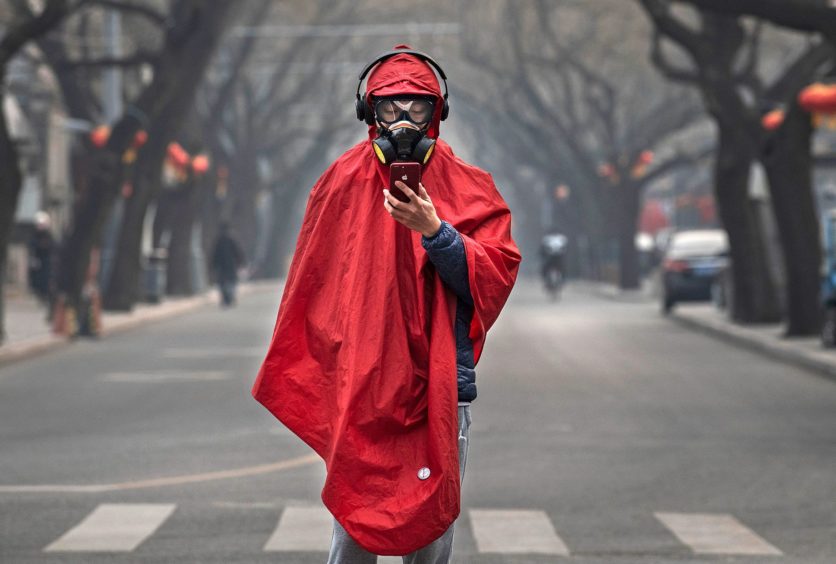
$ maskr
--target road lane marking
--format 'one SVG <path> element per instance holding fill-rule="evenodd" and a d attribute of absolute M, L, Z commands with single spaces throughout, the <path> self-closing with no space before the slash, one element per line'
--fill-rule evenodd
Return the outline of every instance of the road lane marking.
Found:
<path fill-rule="evenodd" d="M 549 518 L 544 511 L 535 510 L 469 509 L 471 526 L 479 553 L 548 554 L 568 556 L 569 550 L 563 541 L 557 534 Z"/>
<path fill-rule="evenodd" d="M 214 501 L 210 504 L 214 507 L 237 509 L 276 509 L 281 506 L 276 502 L 246 502 L 224 501 Z"/>
<path fill-rule="evenodd" d="M 685 544 L 698 554 L 780 555 L 784 554 L 780 550 L 766 541 L 729 514 L 677 513 L 654 512 L 655 516 Z"/>
<path fill-rule="evenodd" d="M 300 551 L 329 552 L 333 528 L 333 515 L 324 507 L 305 507 L 287 506 L 282 513 L 276 528 L 264 547 L 263 551 Z"/>
<path fill-rule="evenodd" d="M 176 508 L 176 504 L 101 504 L 78 524 L 44 549 L 45 552 L 130 552 L 151 535 L 167 520 Z"/>
<path fill-rule="evenodd" d="M 164 370 L 162 371 L 113 372 L 103 375 L 101 379 L 107 382 L 150 383 L 173 382 L 192 382 L 215 381 L 229 379 L 230 373 L 219 371 L 186 371 Z"/>
<path fill-rule="evenodd" d="M 251 466 L 227 470 L 123 482 L 107 484 L 73 485 L 50 484 L 36 485 L 0 485 L 0 493 L 94 493 L 112 491 L 119 491 L 195 483 L 224 479 L 236 478 L 271 473 L 316 463 L 321 460 L 316 453 L 274 463 Z"/>
<path fill-rule="evenodd" d="M 206 359 L 229 358 L 245 358 L 262 357 L 266 352 L 267 348 L 237 347 L 213 347 L 212 349 L 200 348 L 167 348 L 163 350 L 163 357 L 174 359 Z"/>
<path fill-rule="evenodd" d="M 270 552 L 329 552 L 332 539 L 334 517 L 324 506 L 285 506 L 276 528 L 262 550 Z M 402 556 L 379 556 L 377 560 L 378 564 L 402 564 Z"/>

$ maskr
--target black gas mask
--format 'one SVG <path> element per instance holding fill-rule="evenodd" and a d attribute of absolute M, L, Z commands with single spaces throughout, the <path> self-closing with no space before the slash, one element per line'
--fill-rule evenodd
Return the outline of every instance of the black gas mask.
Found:
<path fill-rule="evenodd" d="M 433 98 L 423 96 L 404 96 L 378 97 L 374 105 L 374 116 L 378 125 L 377 132 L 379 136 L 372 141 L 375 153 L 381 162 L 388 165 L 395 161 L 410 161 L 426 164 L 431 156 L 436 140 L 425 136 L 432 118 L 435 106 Z"/>

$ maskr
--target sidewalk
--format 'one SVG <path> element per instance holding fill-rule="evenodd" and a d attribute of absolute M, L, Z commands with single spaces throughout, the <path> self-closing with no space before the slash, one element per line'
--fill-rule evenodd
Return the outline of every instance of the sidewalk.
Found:
<path fill-rule="evenodd" d="M 676 305 L 668 318 L 672 321 L 689 328 L 791 365 L 813 371 L 832 379 L 836 380 L 836 350 L 823 349 L 819 337 L 791 338 L 783 338 L 783 324 L 739 325 L 730 321 L 724 312 L 709 303 L 683 303 Z M 603 298 L 621 302 L 642 303 L 646 304 L 650 315 L 661 315 L 659 300 L 655 297 L 652 283 L 645 281 L 641 290 L 622 291 L 611 284 L 584 281 L 577 283 L 576 288 Z"/>
<path fill-rule="evenodd" d="M 10 296 L 6 300 L 6 320 L 7 340 L 0 347 L 0 367 L 13 362 L 58 349 L 72 344 L 72 340 L 52 334 L 46 321 L 44 308 L 31 296 Z M 214 288 L 202 294 L 183 298 L 166 298 L 159 304 L 138 303 L 131 312 L 104 312 L 102 322 L 102 337 L 103 337 L 153 322 L 180 315 L 206 305 L 217 305 L 220 300 L 218 289 Z M 281 292 L 283 281 L 277 280 L 267 280 L 241 283 L 238 289 L 238 298 L 257 292 L 270 291 Z"/>

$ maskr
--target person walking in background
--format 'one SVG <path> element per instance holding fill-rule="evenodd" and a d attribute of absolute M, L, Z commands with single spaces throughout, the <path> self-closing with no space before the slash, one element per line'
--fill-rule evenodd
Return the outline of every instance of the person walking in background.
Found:
<path fill-rule="evenodd" d="M 440 122 L 449 114 L 445 73 L 429 56 L 401 45 L 373 60 L 360 75 L 356 100 L 357 117 L 368 125 L 368 137 L 351 148 L 328 167 L 311 190 L 268 351 L 252 389 L 253 396 L 324 459 L 328 474 L 320 497 L 334 518 L 329 564 L 373 564 L 379 555 L 400 555 L 407 564 L 444 564 L 450 560 L 454 523 L 461 509 L 460 491 L 468 449 L 472 402 L 476 397 L 475 371 L 489 331 L 513 289 L 522 256 L 511 236 L 511 213 L 488 173 L 461 160 L 438 135 Z M 390 165 L 398 163 L 420 175 L 410 189 L 401 176 L 390 176 Z M 360 95 L 360 85 L 368 74 L 366 94 Z M 434 69 L 444 82 L 444 94 Z M 334 112 L 334 103 L 321 110 Z"/>
<path fill-rule="evenodd" d="M 221 307 L 228 307 L 236 304 L 236 288 L 238 280 L 238 271 L 245 263 L 245 256 L 238 241 L 234 236 L 228 222 L 222 222 L 219 227 L 219 233 L 214 244 L 211 263 L 221 295 Z"/>
<path fill-rule="evenodd" d="M 550 295 L 552 299 L 556 299 L 559 295 L 562 286 L 565 279 L 565 272 L 564 257 L 568 242 L 567 237 L 555 231 L 551 231 L 542 237 L 540 248 L 541 270 L 541 276 L 546 290 Z"/>

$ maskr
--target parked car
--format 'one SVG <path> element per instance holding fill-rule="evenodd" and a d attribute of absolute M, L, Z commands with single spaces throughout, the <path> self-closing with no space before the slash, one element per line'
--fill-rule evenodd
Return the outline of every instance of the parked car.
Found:
<path fill-rule="evenodd" d="M 728 243 L 725 231 L 718 229 L 703 229 L 676 232 L 672 236 L 666 248 L 662 263 L 661 273 L 662 279 L 662 311 L 668 314 L 677 302 L 690 301 L 710 301 L 712 297 L 712 286 L 716 287 L 717 277 L 728 266 Z"/>

